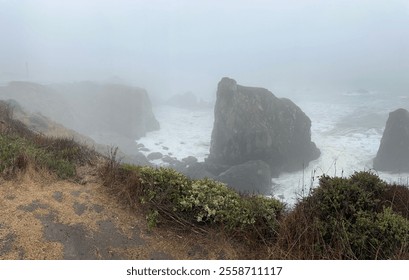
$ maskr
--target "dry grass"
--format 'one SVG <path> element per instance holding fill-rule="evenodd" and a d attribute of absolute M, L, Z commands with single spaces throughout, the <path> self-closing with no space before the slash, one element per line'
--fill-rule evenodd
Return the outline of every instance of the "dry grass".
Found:
<path fill-rule="evenodd" d="M 391 207 L 392 207 L 393 211 L 397 213 L 398 213 L 404 217 L 409 220 L 409 190 L 407 186 L 405 186 L 393 184 L 394 185 L 389 185 L 384 195 L 385 204 Z"/>

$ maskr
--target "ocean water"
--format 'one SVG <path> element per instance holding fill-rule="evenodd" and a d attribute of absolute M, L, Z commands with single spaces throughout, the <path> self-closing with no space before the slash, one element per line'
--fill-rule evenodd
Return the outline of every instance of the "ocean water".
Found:
<path fill-rule="evenodd" d="M 164 155 L 175 157 L 180 160 L 186 157 L 191 156 L 196 157 L 199 161 L 203 161 L 209 153 L 211 135 L 214 118 L 213 109 L 193 110 L 184 109 L 168 105 L 162 105 L 153 107 L 154 114 L 160 124 L 160 130 L 147 133 L 146 137 L 141 138 L 137 142 L 142 144 L 150 151 L 144 152 L 146 156 L 151 152 L 160 152 Z M 156 161 L 157 164 L 165 164 L 160 161 Z"/>
<path fill-rule="evenodd" d="M 277 178 L 273 178 L 273 195 L 291 205 L 317 185 L 320 177 L 325 174 L 331 176 L 351 176 L 355 171 L 372 170 L 372 161 L 378 150 L 383 131 L 389 112 L 401 107 L 408 109 L 408 100 L 406 96 L 392 96 L 377 94 L 340 94 L 336 97 L 326 98 L 305 99 L 301 97 L 292 99 L 310 118 L 312 122 L 311 133 L 312 139 L 321 151 L 321 157 L 305 166 L 300 162 L 300 171 L 282 174 Z M 213 109 L 189 110 L 163 105 L 154 107 L 154 113 L 161 125 L 161 130 L 149 133 L 137 141 L 150 150 L 145 154 L 155 151 L 181 159 L 188 156 L 196 156 L 200 162 L 208 156 L 214 118 Z M 409 184 L 409 174 L 402 173 L 394 174 L 374 171 L 385 181 L 405 184 Z M 156 160 L 156 165 L 165 165 L 161 160 Z"/>

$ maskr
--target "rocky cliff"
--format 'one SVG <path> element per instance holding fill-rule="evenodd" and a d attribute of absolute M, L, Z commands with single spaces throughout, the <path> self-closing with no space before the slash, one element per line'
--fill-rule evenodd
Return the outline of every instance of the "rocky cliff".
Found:
<path fill-rule="evenodd" d="M 293 171 L 301 168 L 320 155 L 320 151 L 311 140 L 311 122 L 304 112 L 289 99 L 279 98 L 266 89 L 238 85 L 234 79 L 224 78 L 218 83 L 217 98 L 214 111 L 215 119 L 211 140 L 210 154 L 208 160 L 209 162 L 231 166 L 237 165 L 254 160 L 261 160 L 270 165 L 273 176 L 283 171 Z"/>
<path fill-rule="evenodd" d="M 83 82 L 83 83 L 61 86 L 54 86 L 56 91 L 67 99 L 70 106 L 77 117 L 77 122 L 76 126 L 82 131 L 92 134 L 97 134 L 103 132 L 112 132 L 131 139 L 137 139 L 143 136 L 150 131 L 159 129 L 159 124 L 154 115 L 149 97 L 145 90 L 133 87 L 115 84 L 98 84 L 90 82 Z"/>
<path fill-rule="evenodd" d="M 118 146 L 125 152 L 131 154 L 135 149 L 134 140 L 144 136 L 146 132 L 159 129 L 159 124 L 153 113 L 149 97 L 146 91 L 138 88 L 114 84 L 99 84 L 91 82 L 86 82 L 67 84 L 42 85 L 28 82 L 12 82 L 7 86 L 0 88 L 0 99 L 14 99 L 25 108 L 32 112 L 39 112 L 69 128 L 91 137 L 96 141 L 103 144 Z"/>
<path fill-rule="evenodd" d="M 373 163 L 374 169 L 383 171 L 398 172 L 409 172 L 409 112 L 404 109 L 398 109 L 390 113 L 386 125 L 381 141 L 379 149 Z"/>

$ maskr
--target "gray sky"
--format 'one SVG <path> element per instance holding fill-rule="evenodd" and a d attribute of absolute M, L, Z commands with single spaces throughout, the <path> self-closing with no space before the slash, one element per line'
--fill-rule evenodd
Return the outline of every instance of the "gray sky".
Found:
<path fill-rule="evenodd" d="M 327 88 L 353 89 L 362 87 L 373 90 L 409 92 L 409 0 L 353 0 L 349 1 L 333 0 L 271 0 L 210 0 L 205 1 L 189 0 L 128 0 L 74 0 L 68 1 L 46 0 L 24 0 L 14 1 L 0 0 L 0 81 L 15 79 L 27 79 L 26 62 L 28 66 L 30 80 L 42 82 L 92 80 L 102 80 L 117 76 L 156 94 L 182 93 L 190 90 L 201 95 L 214 94 L 217 83 L 224 75 L 234 78 L 241 84 L 265 87 L 283 94 L 295 90 L 321 90 Z"/>

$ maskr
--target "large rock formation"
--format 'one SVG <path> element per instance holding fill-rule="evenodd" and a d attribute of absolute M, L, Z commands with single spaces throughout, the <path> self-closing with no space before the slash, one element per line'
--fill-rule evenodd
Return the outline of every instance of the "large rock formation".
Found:
<path fill-rule="evenodd" d="M 254 160 L 261 160 L 267 163 L 270 167 L 273 175 L 277 175 L 283 171 L 292 171 L 303 168 L 312 160 L 319 157 L 320 152 L 311 140 L 311 121 L 301 109 L 288 99 L 278 98 L 266 89 L 238 85 L 234 79 L 224 78 L 218 83 L 217 97 L 214 114 L 215 118 L 211 141 L 210 153 L 207 162 L 231 166 L 238 165 Z"/>
<path fill-rule="evenodd" d="M 271 173 L 269 165 L 263 161 L 259 160 L 254 160 L 238 165 L 233 166 L 224 172 L 219 175 L 216 180 L 223 182 L 242 193 L 269 194 L 271 193 Z"/>
<path fill-rule="evenodd" d="M 390 113 L 386 125 L 381 141 L 379 149 L 373 163 L 374 169 L 383 171 L 396 172 L 409 172 L 409 112 L 404 109 L 398 109 L 395 111 Z"/>
<path fill-rule="evenodd" d="M 115 84 L 99 84 L 91 82 L 87 82 L 68 84 L 43 85 L 26 82 L 12 82 L 7 86 L 0 88 L 0 99 L 13 99 L 32 112 L 39 112 L 69 128 L 91 137 L 96 141 L 103 144 L 118 146 L 127 154 L 137 153 L 134 140 L 144 136 L 146 132 L 159 129 L 159 124 L 154 115 L 148 95 L 144 89 Z"/>

